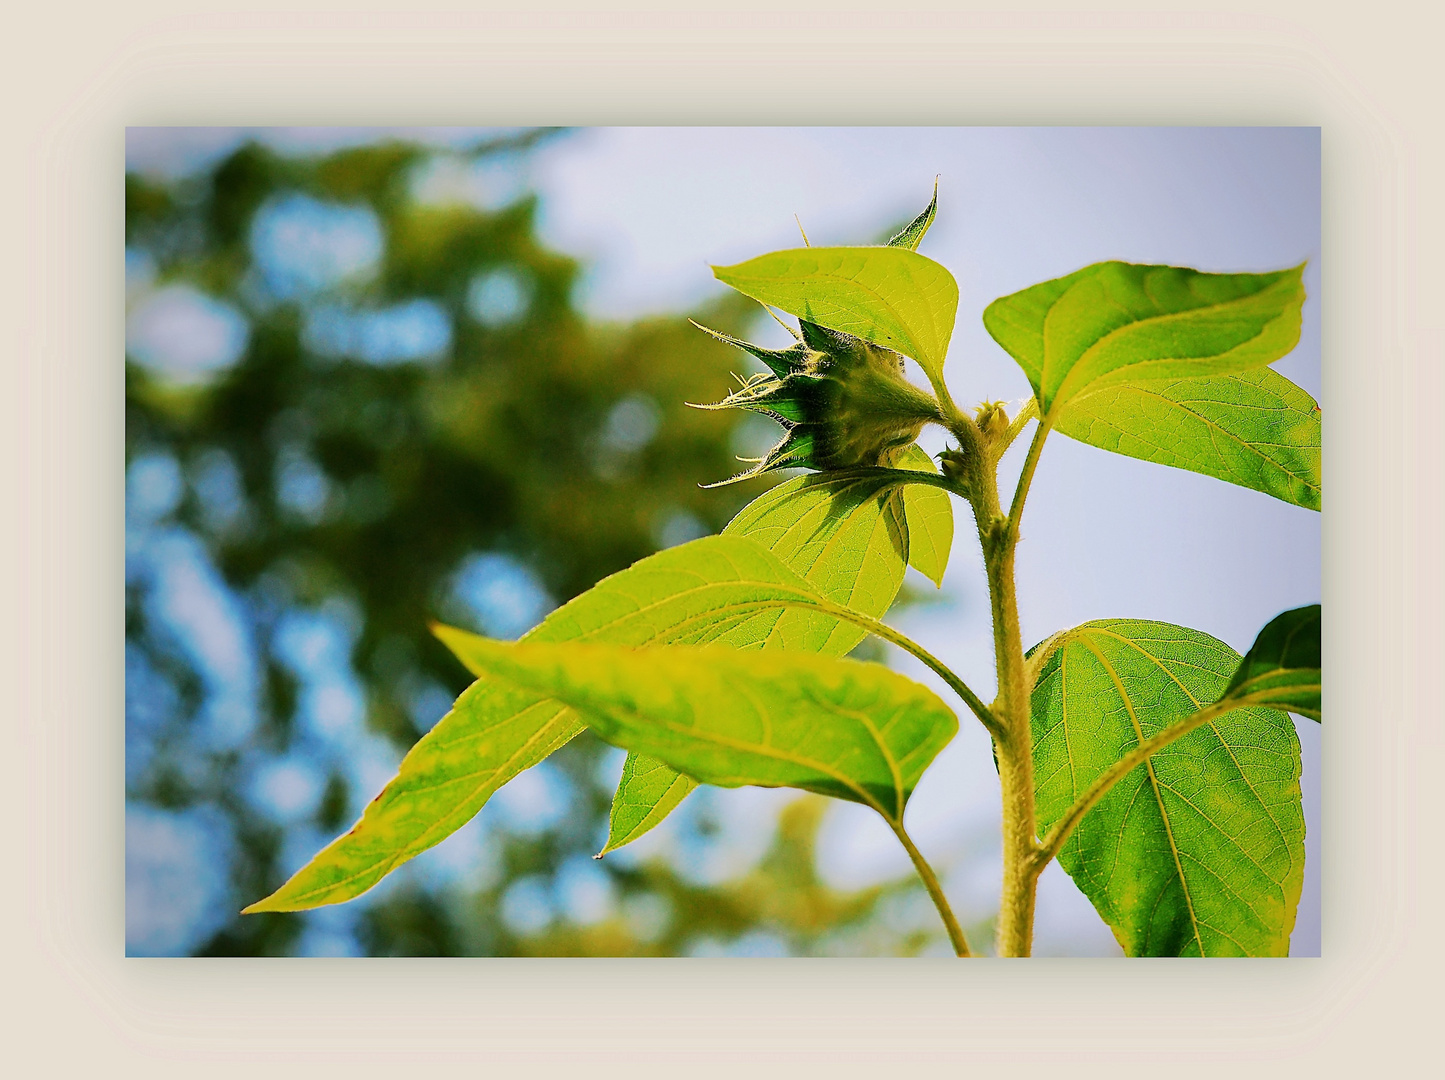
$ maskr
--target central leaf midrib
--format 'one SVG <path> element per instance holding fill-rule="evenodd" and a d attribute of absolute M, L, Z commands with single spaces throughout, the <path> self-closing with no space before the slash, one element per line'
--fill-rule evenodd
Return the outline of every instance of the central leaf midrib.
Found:
<path fill-rule="evenodd" d="M 1205 953 L 1198 919 L 1188 881 L 1185 876 L 1173 830 L 1151 759 L 1146 758 L 1144 764 L 1149 780 L 1150 786 L 1164 826 L 1170 851 L 1185 899 L 1191 926 L 1201 954 Z M 1098 660 L 1108 675 L 1127 711 L 1138 744 L 1144 743 L 1144 737 L 1131 700 L 1113 666 L 1086 636 L 1081 635 L 1079 640 Z"/>
<path fill-rule="evenodd" d="M 738 750 L 813 769 L 837 781 L 852 791 L 889 821 L 894 821 L 867 792 L 851 779 L 830 766 L 810 758 L 773 748 L 726 737 L 722 735 L 680 725 L 676 722 L 665 717 L 659 718 L 647 717 L 641 712 L 622 704 L 607 706 L 640 722 L 658 723 L 672 733 L 682 735 L 729 749 Z M 580 712 L 597 706 L 567 704 Z M 888 755 L 885 747 L 878 746 L 887 761 Z"/>
<path fill-rule="evenodd" d="M 1313 483 L 1308 476 L 1292 471 L 1283 463 L 1257 450 L 1255 446 L 1274 446 L 1290 450 L 1310 449 L 1275 443 L 1251 443 L 1219 426 L 1216 422 L 1179 402 L 1152 391 L 1144 389 L 1141 383 L 1125 381 L 1092 391 L 1071 396 L 1066 404 L 1060 407 L 1061 418 L 1072 407 L 1082 407 L 1089 398 L 1110 390 L 1128 390 L 1166 403 L 1195 418 L 1208 427 L 1213 433 L 1234 441 L 1243 449 L 1264 463 L 1272 466 L 1316 492 L 1321 492 L 1321 484 Z M 1115 431 L 1140 439 L 1137 432 L 1115 427 Z M 1097 416 L 1091 418 L 1109 424 L 1108 418 Z M 1232 403 L 1220 403 L 1242 408 Z M 1161 450 L 1169 449 L 1161 446 L 1155 448 Z"/>
<path fill-rule="evenodd" d="M 1288 852 L 1290 848 L 1279 823 L 1270 811 L 1270 805 L 1263 800 L 1230 746 L 1219 731 L 1213 720 L 1206 725 L 1229 756 L 1237 772 L 1248 788 L 1256 804 L 1275 829 L 1279 843 Z M 1201 702 L 1178 678 L 1163 659 L 1148 652 L 1137 642 L 1106 629 L 1097 627 L 1092 630 L 1133 648 L 1167 675 L 1179 690 L 1186 695 L 1196 711 L 1202 707 Z M 1201 812 L 1201 818 L 1211 825 L 1233 845 L 1260 873 L 1264 879 L 1273 883 L 1273 878 L 1244 847 L 1226 833 L 1208 815 Z M 1150 776 L 1154 777 L 1152 761 L 1148 761 Z M 1291 852 L 1290 865 L 1293 870 L 1293 856 Z M 1131 718 L 1133 714 L 1130 704 Z"/>
<path fill-rule="evenodd" d="M 1077 368 L 1093 352 L 1115 336 L 1131 329 L 1166 319 L 1209 312 L 1243 300 L 1255 299 L 1279 282 L 1272 282 L 1256 292 L 1246 296 L 1167 313 L 1162 313 L 1127 322 L 1095 340 L 1070 364 L 1068 370 L 1064 372 L 1057 389 L 1049 395 L 1049 414 L 1053 413 L 1063 395 L 1069 379 Z M 1048 319 L 1057 304 L 1084 282 L 1080 280 L 1049 304 L 1042 322 L 1040 335 L 1044 350 L 1040 381 L 1041 389 L 1046 388 L 1049 362 Z M 1266 329 L 1276 321 L 1277 316 L 1268 319 L 1258 333 L 1232 347 L 1227 351 L 1233 351 L 1262 336 Z M 1106 295 L 1108 302 L 1128 315 L 1129 309 Z M 1088 380 L 1085 386 L 1099 380 L 1103 375 Z M 1138 364 L 1127 364 L 1113 370 L 1121 370 Z M 1155 359 L 1203 359 L 1193 357 Z M 1095 277 L 1090 277 L 1084 281 L 1093 281 Z"/>

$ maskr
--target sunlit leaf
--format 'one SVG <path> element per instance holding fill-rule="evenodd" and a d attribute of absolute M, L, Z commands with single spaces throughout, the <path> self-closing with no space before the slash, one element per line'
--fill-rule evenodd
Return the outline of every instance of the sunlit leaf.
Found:
<path fill-rule="evenodd" d="M 1321 721 L 1321 606 L 1316 604 L 1284 612 L 1265 626 L 1237 669 L 1223 696 L 1229 699 L 1286 709 Z"/>
<path fill-rule="evenodd" d="M 996 300 L 984 312 L 985 328 L 1017 360 L 1032 384 L 1044 418 L 1051 419 L 1056 409 L 1087 391 L 1096 392 L 1108 386 L 1157 379 L 1180 379 L 1240 372 L 1267 365 L 1287 354 L 1298 342 L 1303 301 L 1302 266 L 1265 274 L 1207 274 L 1186 268 L 1103 262 Z"/>
<path fill-rule="evenodd" d="M 272 895 L 244 909 L 243 913 L 300 910 L 347 901 L 367 891 L 398 866 L 446 838 L 472 818 L 491 795 L 507 781 L 536 764 L 576 735 L 582 726 L 564 705 L 517 688 L 480 680 L 463 692 L 451 709 L 404 757 L 398 774 L 366 808 L 361 819 L 309 861 Z"/>
<path fill-rule="evenodd" d="M 834 473 L 802 476 L 774 487 L 746 506 L 726 527 L 723 535 L 744 537 L 769 550 L 827 600 L 876 618 L 887 612 L 899 592 L 911 553 L 910 524 L 914 516 L 909 493 L 930 490 L 923 485 L 900 486 L 894 477 Z M 614 799 L 606 852 L 625 845 L 660 823 L 696 784 L 658 762 L 630 753 Z M 787 613 L 784 632 L 770 635 L 761 643 L 764 648 L 799 648 L 842 657 L 863 640 L 867 631 L 822 612 L 795 608 Z M 926 546 L 938 541 L 941 528 L 937 507 L 925 499 L 918 514 Z M 924 565 L 936 566 L 930 559 L 925 546 Z"/>
<path fill-rule="evenodd" d="M 1054 427 L 1063 434 L 1100 448 L 1157 463 L 1190 470 L 1269 494 L 1290 503 L 1317 510 L 1321 507 L 1321 427 L 1319 407 L 1307 392 L 1266 366 L 1247 371 L 1199 378 L 1115 384 L 1076 396 L 1057 409 Z"/>
<path fill-rule="evenodd" d="M 897 479 L 879 472 L 807 474 L 774 487 L 743 508 L 724 529 L 724 535 L 744 535 L 762 545 L 812 585 L 824 598 L 878 619 L 887 612 L 901 588 L 910 552 L 905 499 Z M 827 651 L 841 656 L 858 644 L 867 633 L 852 626 L 834 624 Z"/>
<path fill-rule="evenodd" d="M 787 250 L 764 255 L 733 266 L 713 267 L 715 277 L 746 295 L 817 324 L 890 348 L 917 361 L 934 380 L 940 378 L 956 315 L 959 288 L 945 267 L 904 247 L 819 247 Z"/>
<path fill-rule="evenodd" d="M 891 822 L 901 823 L 904 807 L 922 773 L 957 730 L 957 718 L 932 691 L 884 667 L 804 653 L 744 652 L 729 648 L 673 646 L 639 649 L 583 644 L 509 644 L 466 635 L 451 642 L 468 661 L 496 678 L 567 703 L 605 740 L 659 760 L 703 782 L 728 787 L 749 785 L 799 788 L 871 806 Z"/>
<path fill-rule="evenodd" d="M 1059 853 L 1059 861 L 1112 929 L 1128 955 L 1286 955 L 1302 886 L 1304 859 L 1299 742 L 1288 716 L 1272 708 L 1243 708 L 1228 712 L 1161 749 L 1119 781 L 1081 821 Z M 1032 717 L 1039 830 L 1045 833 L 1100 774 L 1141 742 L 1220 697 L 1241 662 L 1234 650 L 1206 634 L 1164 623 L 1122 620 L 1087 623 L 1054 640 L 1033 692 Z"/>
<path fill-rule="evenodd" d="M 249 911 L 290 910 L 343 901 L 362 893 L 403 862 L 439 842 L 473 816 L 496 789 L 576 735 L 582 724 L 567 706 L 530 691 L 480 678 L 404 759 L 399 772 L 353 828 L 321 852 L 278 891 Z M 820 609 L 827 599 L 775 556 L 748 538 L 722 536 L 705 538 L 658 553 L 605 580 L 551 615 L 524 640 L 608 642 L 626 646 L 718 642 L 740 649 L 783 648 L 840 654 L 857 644 L 856 635 L 837 636 L 838 617 Z M 623 803 L 632 805 L 638 816 L 625 822 L 629 840 L 659 821 L 690 789 L 636 763 L 623 779 L 647 777 L 660 802 L 655 813 L 646 807 L 646 792 L 623 793 Z M 463 632 L 443 627 L 436 632 L 466 663 L 469 655 L 456 646 Z M 813 610 L 784 607 L 812 602 Z M 613 837 L 611 847 L 625 842 L 621 834 Z"/>

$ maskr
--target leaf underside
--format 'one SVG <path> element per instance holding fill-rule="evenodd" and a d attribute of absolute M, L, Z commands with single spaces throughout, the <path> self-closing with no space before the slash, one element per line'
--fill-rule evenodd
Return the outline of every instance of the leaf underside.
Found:
<path fill-rule="evenodd" d="M 1239 708 L 1162 748 L 1118 782 L 1078 824 L 1058 858 L 1131 956 L 1286 956 L 1303 880 L 1304 830 L 1300 786 L 1300 747 L 1288 716 L 1270 708 Z M 1039 832 L 1047 832 L 1100 774 L 1149 737 L 1220 697 L 1241 659 L 1228 646 L 1200 632 L 1157 622 L 1115 620 L 1088 623 L 1064 634 L 1042 666 L 1031 700 Z"/>
<path fill-rule="evenodd" d="M 469 661 L 499 680 L 565 702 L 606 740 L 667 763 L 701 781 L 721 786 L 786 786 L 862 803 L 897 824 L 919 776 L 957 730 L 957 718 L 930 690 L 882 666 L 802 653 L 749 653 L 723 647 L 660 646 L 643 650 L 571 642 L 558 644 L 505 643 L 469 636 L 460 645 Z"/>
<path fill-rule="evenodd" d="M 1064 435 L 1105 450 L 1214 477 L 1315 511 L 1321 508 L 1321 427 L 1319 407 L 1307 392 L 1266 366 L 1248 371 L 1198 378 L 1118 384 L 1076 397 L 1059 409 L 1053 426 Z"/>
<path fill-rule="evenodd" d="M 954 530 L 952 503 L 947 492 L 939 487 L 922 484 L 910 484 L 903 487 L 902 493 L 906 514 L 908 541 L 908 564 L 921 572 L 941 589 L 951 550 Z M 899 469 L 938 473 L 933 461 L 918 445 L 912 444 L 893 466 Z"/>
<path fill-rule="evenodd" d="M 910 502 L 910 493 L 934 490 L 918 484 L 899 488 L 895 479 L 834 473 L 800 476 L 769 490 L 749 504 L 724 528 L 723 536 L 744 536 L 772 552 L 826 599 L 877 619 L 887 612 L 901 587 L 906 566 L 913 560 L 913 526 L 916 521 L 923 530 L 923 572 L 944 570 L 930 550 L 942 534 L 941 512 L 935 501 Z M 629 754 L 613 803 L 605 853 L 629 843 L 657 825 L 697 785 L 659 762 Z M 828 656 L 843 656 L 863 640 L 867 632 L 831 617 L 797 610 L 788 617 L 815 628 L 822 642 L 778 637 L 762 644 L 763 648 L 803 647 Z M 931 462 L 920 448 L 912 447 L 900 458 L 900 467 L 917 469 Z M 952 509 L 948 506 L 948 530 L 951 535 Z"/>
<path fill-rule="evenodd" d="M 932 198 L 928 206 L 914 219 L 888 241 L 888 246 L 904 248 L 915 251 L 935 219 L 937 210 L 938 182 L 936 177 Z"/>

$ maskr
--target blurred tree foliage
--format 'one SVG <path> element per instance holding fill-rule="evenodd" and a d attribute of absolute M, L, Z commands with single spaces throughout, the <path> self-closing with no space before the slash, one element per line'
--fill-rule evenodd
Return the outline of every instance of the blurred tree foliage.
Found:
<path fill-rule="evenodd" d="M 324 840 L 343 829 L 375 791 L 358 791 L 339 761 L 323 762 L 325 793 L 303 820 L 280 824 L 255 808 L 247 779 L 301 742 L 297 719 L 303 687 L 273 640 L 285 613 L 341 604 L 355 625 L 348 659 L 364 691 L 366 730 L 404 751 L 436 717 L 416 718 L 419 689 L 440 687 L 448 701 L 471 680 L 426 629 L 429 618 L 469 623 L 454 586 L 459 567 L 475 553 L 502 553 L 528 569 L 558 603 L 668 542 L 719 529 L 766 481 L 705 492 L 697 484 L 735 473 L 732 416 L 683 408 L 683 402 L 719 400 L 743 358 L 673 316 L 618 325 L 591 325 L 572 304 L 578 264 L 541 246 L 535 233 L 536 199 L 528 194 L 500 207 L 415 199 L 415 180 L 435 151 L 390 143 L 300 160 L 247 143 L 204 175 L 165 185 L 131 173 L 126 179 L 126 253 L 154 267 L 154 288 L 183 282 L 244 314 L 250 334 L 236 363 L 199 383 L 172 380 L 126 357 L 126 462 L 161 456 L 176 463 L 186 484 L 166 523 L 199 540 L 230 594 L 255 650 L 257 719 L 241 745 L 213 745 L 195 735 L 208 690 L 204 674 L 146 598 L 147 577 L 127 571 L 127 748 L 144 733 L 148 750 L 128 763 L 128 801 L 174 810 L 205 805 L 224 814 L 234 839 L 227 871 L 235 907 L 280 885 L 287 829 L 308 828 Z M 566 861 L 597 851 L 610 796 L 597 771 L 607 748 L 586 734 L 551 759 L 571 779 L 572 801 L 559 822 L 537 833 L 493 831 L 500 871 L 474 889 L 407 880 L 363 908 L 354 934 L 365 952 L 382 955 L 668 954 L 761 931 L 793 953 L 827 949 L 828 936 L 866 925 L 880 899 L 911 894 L 905 885 L 843 896 L 816 879 L 811 842 L 821 808 L 809 798 L 788 806 L 773 848 L 747 877 L 712 889 L 689 884 L 665 863 L 602 862 L 616 900 L 609 915 L 586 927 L 555 920 L 530 934 L 500 918 L 501 898 L 517 879 L 549 880 Z M 279 297 L 257 268 L 257 217 L 267 208 L 299 195 L 323 207 L 368 208 L 379 224 L 383 250 L 371 274 Z M 356 322 L 421 300 L 444 312 L 451 336 L 440 357 L 385 362 L 353 343 L 317 347 L 315 324 L 328 311 Z M 279 955 L 297 949 L 303 915 L 235 916 L 225 912 L 198 954 Z M 555 132 L 533 131 L 474 147 L 468 162 L 515 160 Z M 523 287 L 501 319 L 478 314 L 476 290 L 500 272 Z M 697 315 L 711 326 L 743 334 L 758 313 L 732 297 Z M 206 485 L 218 470 L 234 478 L 231 503 L 220 513 Z M 905 935 L 854 947 L 886 951 L 921 948 L 926 935 Z M 287 493 L 298 467 L 312 485 L 309 502 Z"/>

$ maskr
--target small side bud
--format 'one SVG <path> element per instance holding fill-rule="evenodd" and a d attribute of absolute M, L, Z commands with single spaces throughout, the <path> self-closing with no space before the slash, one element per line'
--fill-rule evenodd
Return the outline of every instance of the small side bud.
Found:
<path fill-rule="evenodd" d="M 966 482 L 967 456 L 959 449 L 948 448 L 938 454 L 941 472 L 948 478 L 957 483 Z"/>
<path fill-rule="evenodd" d="M 991 443 L 1001 438 L 1008 431 L 1010 420 L 1002 402 L 992 402 L 984 401 L 975 410 L 976 423 L 987 441 Z"/>

